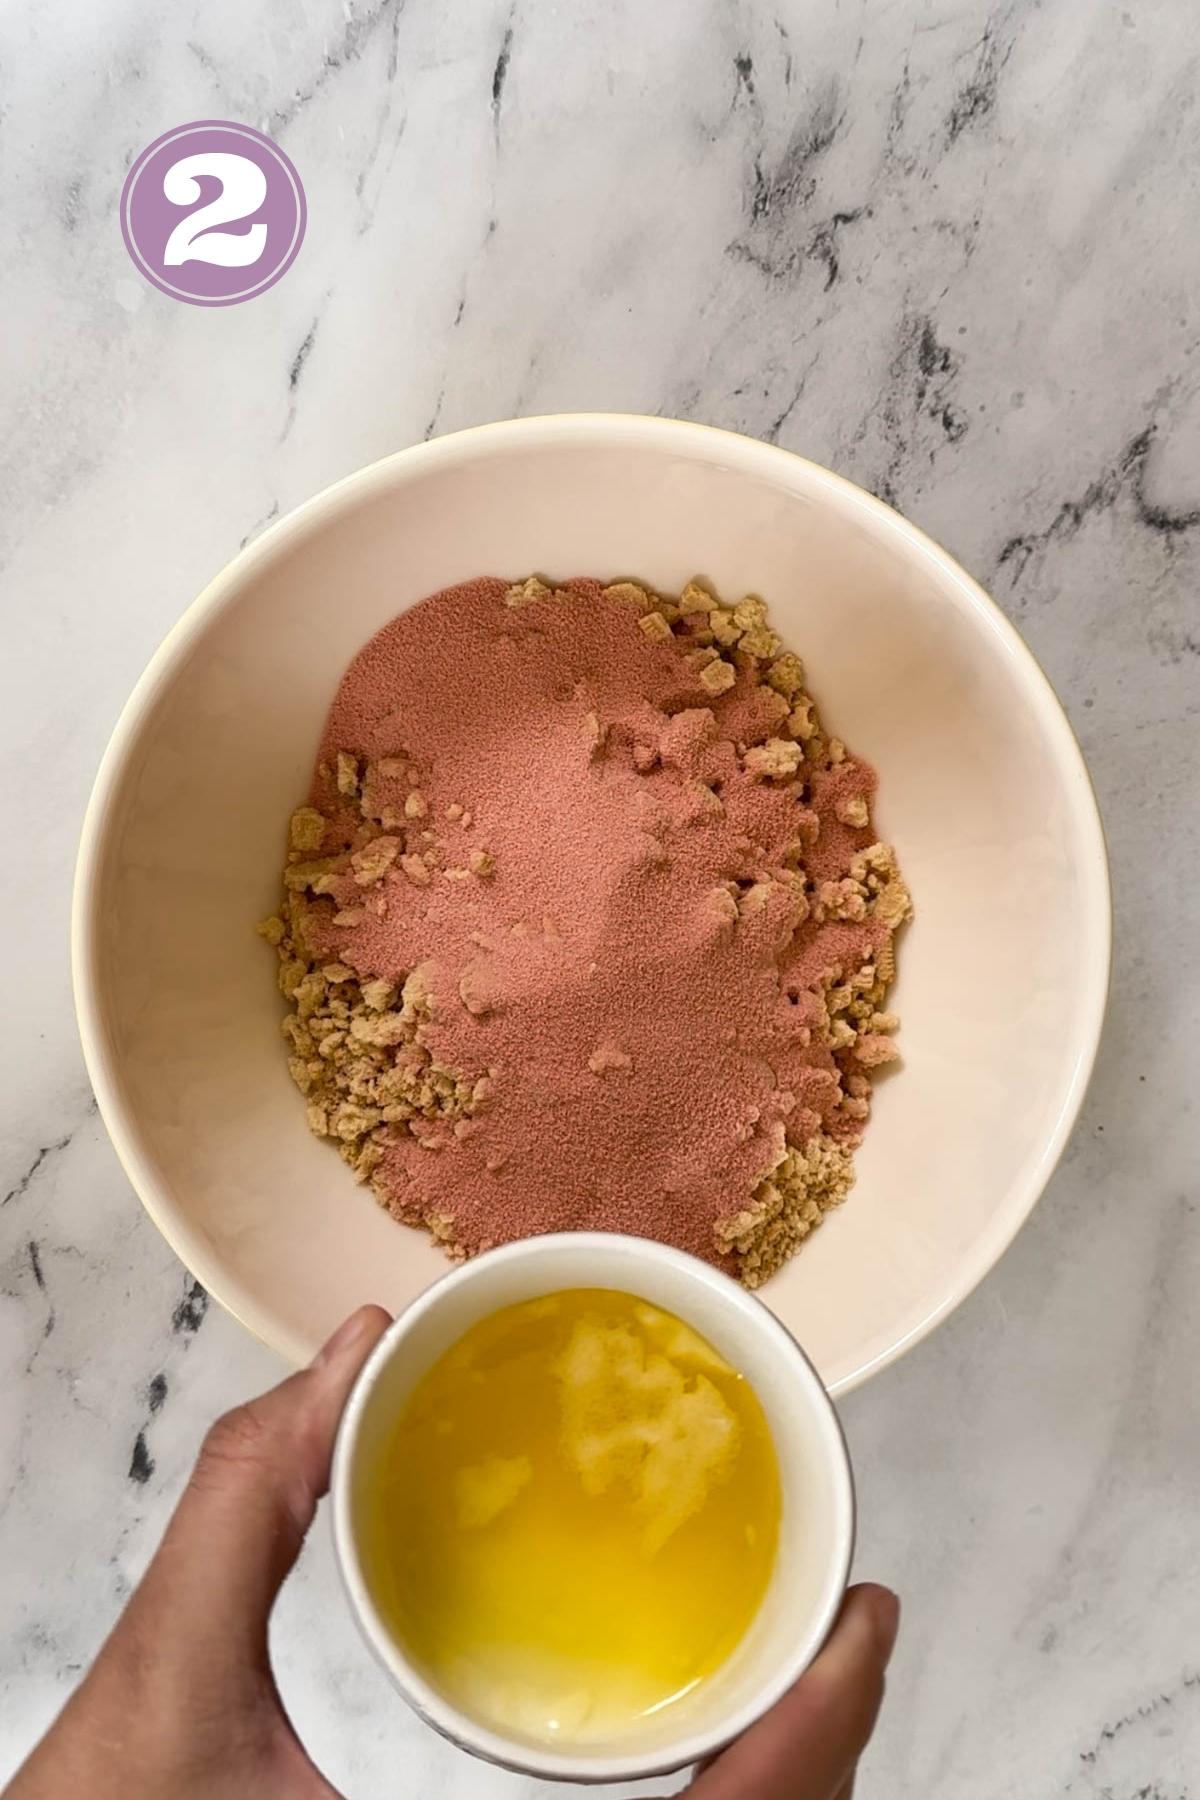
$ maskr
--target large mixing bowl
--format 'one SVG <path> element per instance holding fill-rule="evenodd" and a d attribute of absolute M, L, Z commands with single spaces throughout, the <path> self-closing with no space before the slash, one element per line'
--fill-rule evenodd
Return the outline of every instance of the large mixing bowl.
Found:
<path fill-rule="evenodd" d="M 273 959 L 251 928 L 276 902 L 283 822 L 305 791 L 326 708 L 351 654 L 386 621 L 430 591 L 479 574 L 629 575 L 671 591 L 700 571 L 727 597 L 761 592 L 782 635 L 803 656 L 826 721 L 880 771 L 879 832 L 895 844 L 918 911 L 899 947 L 900 1068 L 880 1082 L 852 1196 L 762 1293 L 836 1391 L 856 1383 L 915 1343 L 962 1300 L 1001 1255 L 1045 1187 L 1078 1111 L 1097 1047 L 1108 982 L 1111 910 L 1102 832 L 1086 769 L 1062 710 L 1031 655 L 986 595 L 951 559 L 905 520 L 851 484 L 780 449 L 686 422 L 588 414 L 500 423 L 406 450 L 339 483 L 272 527 L 213 580 L 158 651 L 127 704 L 102 764 L 84 828 L 73 923 L 76 996 L 86 1057 L 105 1122 L 134 1187 L 178 1254 L 212 1293 L 285 1357 L 298 1362 L 361 1300 L 401 1308 L 445 1268 L 439 1251 L 383 1213 L 326 1146 L 311 1138 L 285 1065 Z"/>

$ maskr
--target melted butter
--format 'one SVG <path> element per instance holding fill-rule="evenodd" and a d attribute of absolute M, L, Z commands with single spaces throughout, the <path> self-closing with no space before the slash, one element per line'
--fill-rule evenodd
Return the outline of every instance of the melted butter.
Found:
<path fill-rule="evenodd" d="M 750 1384 L 685 1323 L 627 1293 L 580 1288 L 515 1305 L 479 1322 L 430 1369 L 415 1390 L 375 1472 L 366 1510 L 366 1567 L 376 1600 L 397 1636 L 434 1684 L 462 1709 L 499 1730 L 549 1742 L 605 1737 L 693 1691 L 729 1657 L 757 1612 L 774 1563 L 780 1511 L 779 1476 L 767 1422 Z"/>

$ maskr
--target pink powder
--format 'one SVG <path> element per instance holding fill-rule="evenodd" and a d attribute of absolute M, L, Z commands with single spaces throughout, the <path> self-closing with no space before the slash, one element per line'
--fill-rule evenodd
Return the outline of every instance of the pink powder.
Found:
<path fill-rule="evenodd" d="M 853 1142 L 833 1054 L 812 1038 L 820 979 L 851 974 L 888 936 L 873 922 L 798 925 L 795 893 L 776 885 L 747 900 L 748 885 L 771 879 L 805 833 L 804 866 L 820 880 L 839 878 L 873 835 L 838 822 L 834 805 L 873 791 L 872 771 L 851 761 L 810 783 L 753 780 L 740 766 L 738 747 L 765 740 L 776 727 L 750 672 L 714 701 L 685 660 L 679 640 L 648 640 L 631 609 L 588 580 L 568 584 L 574 597 L 506 607 L 507 583 L 484 578 L 438 593 L 385 627 L 350 664 L 329 714 L 310 800 L 333 821 L 325 849 L 346 846 L 361 817 L 330 776 L 339 749 L 389 766 L 380 797 L 397 815 L 415 789 L 429 810 L 393 829 L 405 842 L 382 887 L 387 914 L 329 930 L 326 948 L 365 977 L 400 979 L 422 964 L 436 1005 L 421 1038 L 438 1063 L 489 1082 L 486 1101 L 472 1121 L 396 1134 L 379 1171 L 395 1211 L 408 1218 L 446 1214 L 467 1251 L 546 1230 L 590 1227 L 643 1233 L 732 1268 L 714 1246 L 713 1223 L 742 1209 L 787 1140 L 800 1144 L 819 1130 Z M 426 831 L 441 842 L 445 867 L 419 886 L 404 872 L 403 858 L 427 847 Z M 456 878 L 475 850 L 495 858 L 491 876 Z M 335 891 L 339 905 L 361 907 L 364 891 L 347 875 Z"/>

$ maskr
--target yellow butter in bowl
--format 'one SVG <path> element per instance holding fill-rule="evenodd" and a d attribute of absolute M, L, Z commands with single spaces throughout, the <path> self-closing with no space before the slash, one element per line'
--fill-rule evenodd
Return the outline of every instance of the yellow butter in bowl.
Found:
<path fill-rule="evenodd" d="M 570 1289 L 504 1308 L 475 1324 L 418 1381 L 376 1464 L 364 1511 L 363 1569 L 377 1606 L 413 1661 L 457 1706 L 499 1731 L 545 1742 L 585 1741 L 605 1736 L 690 1694 L 730 1657 L 758 1610 L 773 1569 L 781 1509 L 779 1471 L 768 1425 L 752 1386 L 685 1322 L 629 1293 L 605 1289 Z"/>

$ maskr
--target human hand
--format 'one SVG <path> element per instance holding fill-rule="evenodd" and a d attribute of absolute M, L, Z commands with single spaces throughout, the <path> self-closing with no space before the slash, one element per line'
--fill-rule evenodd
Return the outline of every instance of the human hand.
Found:
<path fill-rule="evenodd" d="M 99 1800 L 341 1800 L 308 1758 L 283 1708 L 269 1665 L 267 1627 L 272 1606 L 327 1487 L 336 1427 L 356 1375 L 390 1320 L 382 1308 L 364 1307 L 345 1322 L 309 1368 L 215 1423 L 157 1553 L 89 1675 L 7 1791 L 7 1800 L 60 1800 L 72 1793 Z M 850 1592 L 835 1630 L 818 1660 L 776 1708 L 703 1771 L 690 1791 L 693 1800 L 849 1800 L 855 1764 L 874 1727 L 898 1616 L 898 1602 L 885 1588 L 860 1587 Z"/>
<path fill-rule="evenodd" d="M 708 1766 L 688 1790 L 689 1800 L 851 1800 L 858 1761 L 872 1734 L 883 1698 L 884 1677 L 898 1631 L 900 1607 L 896 1595 L 886 1588 L 865 1583 L 849 1590 L 832 1635 L 807 1672 L 772 1710 Z"/>
<path fill-rule="evenodd" d="M 209 1432 L 158 1552 L 84 1682 L 8 1790 L 7 1800 L 61 1800 L 70 1795 L 110 1800 L 340 1800 L 310 1761 L 283 1709 L 268 1660 L 268 1621 L 277 1593 L 294 1563 L 328 1482 L 337 1424 L 357 1374 L 390 1319 L 380 1307 L 368 1306 L 351 1315 L 307 1369 L 219 1419 Z"/>

